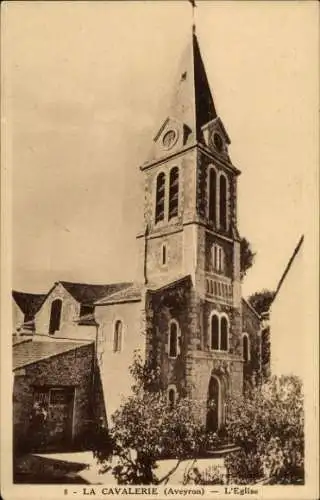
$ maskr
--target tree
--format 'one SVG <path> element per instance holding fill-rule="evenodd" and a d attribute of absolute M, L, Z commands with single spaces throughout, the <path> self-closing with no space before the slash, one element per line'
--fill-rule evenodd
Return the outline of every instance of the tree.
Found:
<path fill-rule="evenodd" d="M 275 292 L 267 289 L 263 289 L 260 291 L 256 292 L 250 296 L 249 296 L 248 300 L 252 307 L 260 314 L 268 311 L 274 298 L 275 294 Z"/>
<path fill-rule="evenodd" d="M 116 458 L 116 464 L 113 468 L 113 473 L 119 484 L 159 484 L 167 481 L 171 474 L 176 470 L 183 459 L 197 456 L 204 440 L 204 430 L 193 416 L 194 403 L 187 398 L 181 398 L 173 405 L 169 405 L 167 396 L 161 389 L 159 385 L 159 370 L 152 367 L 150 363 L 142 363 L 140 356 L 136 355 L 130 371 L 134 378 L 133 393 L 115 413 L 112 418 L 112 425 L 104 440 L 100 441 L 100 445 L 95 451 L 95 456 L 109 469 L 111 456 Z M 176 462 L 171 471 L 160 479 L 155 474 L 159 458 L 175 458 Z"/>
<path fill-rule="evenodd" d="M 242 484 L 251 484 L 263 478 L 270 484 L 302 484 L 304 480 L 304 420 L 302 384 L 299 378 L 294 376 L 287 377 L 283 376 L 279 378 L 275 377 L 261 387 L 252 388 L 251 392 L 230 401 L 226 429 L 229 436 L 236 445 L 240 447 L 240 451 L 233 453 L 226 457 L 225 463 L 231 482 Z"/>
<path fill-rule="evenodd" d="M 240 241 L 240 274 L 241 280 L 243 280 L 248 270 L 252 267 L 256 253 L 253 252 L 251 246 L 250 242 L 244 237 L 242 237 Z"/>

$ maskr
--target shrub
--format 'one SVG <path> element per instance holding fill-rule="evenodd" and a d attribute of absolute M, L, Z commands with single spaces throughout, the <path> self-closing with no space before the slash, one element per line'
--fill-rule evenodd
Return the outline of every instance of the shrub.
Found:
<path fill-rule="evenodd" d="M 179 398 L 173 407 L 168 404 L 167 395 L 159 388 L 158 370 L 154 370 L 151 365 L 142 364 L 141 358 L 137 356 L 134 361 L 131 371 L 135 379 L 132 396 L 128 397 L 119 410 L 116 411 L 112 417 L 112 424 L 109 431 L 100 444 L 96 446 L 95 455 L 101 463 L 108 467 L 112 456 L 116 458 L 117 462 L 113 469 L 113 473 L 119 484 L 154 484 L 167 481 L 169 477 L 177 468 L 182 459 L 196 457 L 202 445 L 204 432 L 202 428 L 193 416 L 194 403 L 187 398 Z M 161 458 L 173 458 L 177 460 L 172 470 L 164 477 L 160 479 L 156 477 L 157 461 Z"/>
<path fill-rule="evenodd" d="M 298 484 L 304 481 L 304 421 L 302 385 L 300 380 L 295 376 L 278 378 L 275 377 L 261 387 L 255 387 L 243 396 L 236 398 L 229 402 L 229 406 L 226 429 L 230 438 L 240 447 L 240 451 L 229 455 L 226 459 L 226 465 L 231 482 L 242 484 L 247 484 L 264 477 L 271 483 L 282 484 Z"/>

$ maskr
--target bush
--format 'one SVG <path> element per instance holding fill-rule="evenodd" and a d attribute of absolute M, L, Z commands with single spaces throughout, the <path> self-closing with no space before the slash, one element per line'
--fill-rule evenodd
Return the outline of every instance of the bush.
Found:
<path fill-rule="evenodd" d="M 197 456 L 202 445 L 204 432 L 202 428 L 193 416 L 194 402 L 186 398 L 179 398 L 173 406 L 168 405 L 167 395 L 159 388 L 158 370 L 154 370 L 151 365 L 143 364 L 139 356 L 135 358 L 131 371 L 135 379 L 132 396 L 128 397 L 120 409 L 116 411 L 112 417 L 112 424 L 101 445 L 96 445 L 95 455 L 103 465 L 109 466 L 112 456 L 116 458 L 117 463 L 113 468 L 113 473 L 119 484 L 154 484 L 165 482 L 172 472 L 176 470 L 181 460 Z M 171 472 L 159 480 L 156 476 L 157 461 L 161 458 L 175 458 L 177 461 Z"/>
<path fill-rule="evenodd" d="M 204 471 L 200 472 L 196 466 L 190 468 L 185 475 L 183 483 L 185 485 L 191 484 L 200 485 L 221 485 L 226 484 L 226 480 L 224 472 L 220 466 L 216 465 L 217 466 L 211 466 L 207 467 Z"/>
<path fill-rule="evenodd" d="M 226 465 L 231 482 L 235 482 L 239 484 L 248 484 L 263 478 L 267 479 L 269 483 L 280 484 L 301 484 L 304 479 L 304 421 L 302 383 L 296 376 L 273 378 L 261 387 L 256 387 L 244 395 L 229 402 L 229 406 L 226 429 L 230 438 L 240 447 L 240 451 L 229 455 L 226 459 Z"/>

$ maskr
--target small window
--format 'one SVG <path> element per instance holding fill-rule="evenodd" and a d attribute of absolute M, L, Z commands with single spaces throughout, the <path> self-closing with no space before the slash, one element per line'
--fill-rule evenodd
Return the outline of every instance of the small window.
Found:
<path fill-rule="evenodd" d="M 45 388 L 34 388 L 34 393 L 33 395 L 34 399 L 34 403 L 47 406 L 49 402 L 49 390 Z"/>
<path fill-rule="evenodd" d="M 57 331 L 60 330 L 61 317 L 62 303 L 61 299 L 56 299 L 52 302 L 51 307 L 50 321 L 49 328 L 49 334 L 52 335 Z"/>
<path fill-rule="evenodd" d="M 246 364 L 250 359 L 250 352 L 249 343 L 249 339 L 247 334 L 243 334 L 243 359 Z"/>
<path fill-rule="evenodd" d="M 50 389 L 50 394 L 49 399 L 50 405 L 65 405 L 69 404 L 72 398 L 74 390 L 73 388 L 54 388 Z"/>
<path fill-rule="evenodd" d="M 168 388 L 168 403 L 170 408 L 173 408 L 175 406 L 176 400 L 176 391 L 175 387 L 172 386 Z"/>
<path fill-rule="evenodd" d="M 120 352 L 122 349 L 122 342 L 123 328 L 123 324 L 121 320 L 117 320 L 114 327 L 114 338 L 113 351 L 116 352 Z"/>
<path fill-rule="evenodd" d="M 156 198 L 155 217 L 155 221 L 156 223 L 164 219 L 165 196 L 165 175 L 162 171 L 157 177 L 156 186 Z"/>
<path fill-rule="evenodd" d="M 174 217 L 178 216 L 179 194 L 179 171 L 178 167 L 173 167 L 170 172 L 169 198 L 169 220 Z"/>
<path fill-rule="evenodd" d="M 220 325 L 221 331 L 220 350 L 227 351 L 228 349 L 228 322 L 226 318 L 227 317 L 223 317 L 222 316 Z"/>
<path fill-rule="evenodd" d="M 173 320 L 170 324 L 169 331 L 169 357 L 174 358 L 178 357 L 178 352 L 180 348 L 180 341 L 178 327 L 177 323 Z"/>
<path fill-rule="evenodd" d="M 212 247 L 212 262 L 213 268 L 215 271 L 222 272 L 224 271 L 224 259 L 225 261 L 224 253 L 224 249 L 218 245 L 214 244 Z"/>
<path fill-rule="evenodd" d="M 214 350 L 218 350 L 219 348 L 219 319 L 217 315 L 215 314 L 214 314 L 211 319 L 211 349 Z"/>
<path fill-rule="evenodd" d="M 164 244 L 162 245 L 161 254 L 161 262 L 164 267 L 167 263 L 167 248 L 166 244 Z"/>
<path fill-rule="evenodd" d="M 92 322 L 94 311 L 94 306 L 81 304 L 80 309 L 80 321 L 82 321 L 83 323 L 90 322 L 88 323 Z"/>

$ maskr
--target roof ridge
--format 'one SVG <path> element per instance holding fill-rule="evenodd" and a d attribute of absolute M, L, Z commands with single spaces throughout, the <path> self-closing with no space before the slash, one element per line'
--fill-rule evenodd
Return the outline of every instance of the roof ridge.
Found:
<path fill-rule="evenodd" d="M 302 234 L 288 262 L 282 275 L 280 279 L 274 295 L 273 302 L 281 287 L 283 282 L 287 275 L 298 252 L 299 252 L 301 246 L 304 240 L 304 234 Z"/>
<path fill-rule="evenodd" d="M 21 290 L 12 289 L 12 293 L 22 294 L 26 295 L 39 296 L 46 296 L 47 294 L 46 292 L 40 293 L 20 291 Z"/>
<path fill-rule="evenodd" d="M 245 297 L 241 297 L 242 299 L 252 311 L 256 314 L 259 319 L 261 319 L 261 315 L 258 312 L 250 303 Z"/>

